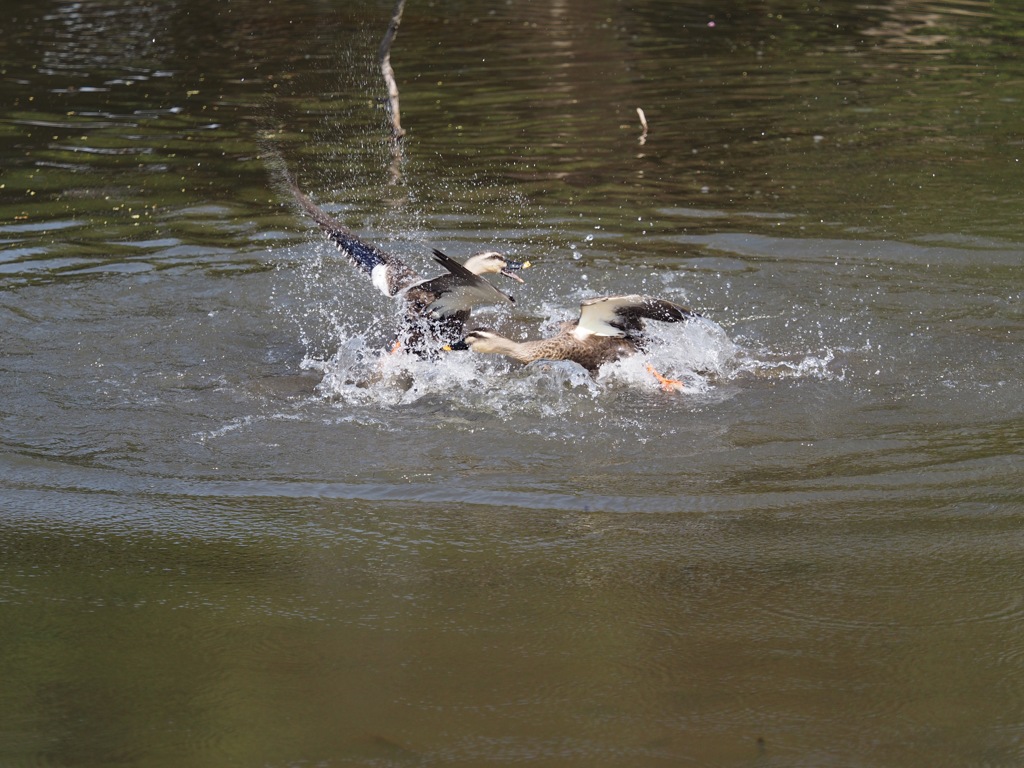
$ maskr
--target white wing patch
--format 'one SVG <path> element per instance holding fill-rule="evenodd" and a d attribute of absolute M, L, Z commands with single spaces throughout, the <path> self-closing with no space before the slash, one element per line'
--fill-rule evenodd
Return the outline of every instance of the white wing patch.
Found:
<path fill-rule="evenodd" d="M 385 264 L 377 264 L 372 269 L 370 274 L 373 285 L 379 289 L 383 293 L 388 296 L 392 295 L 389 283 L 389 278 L 388 273 L 389 265 Z"/>
<path fill-rule="evenodd" d="M 471 285 L 457 285 L 443 292 L 428 308 L 435 316 L 445 316 L 468 310 L 479 304 L 490 304 L 510 301 L 509 297 L 496 289 L 488 282 L 482 279 Z"/>
<path fill-rule="evenodd" d="M 643 301 L 642 297 L 635 295 L 614 296 L 591 299 L 582 302 L 580 316 L 574 335 L 578 338 L 585 338 L 592 335 L 620 337 L 626 335 L 622 329 L 613 324 L 618 318 L 619 309 L 635 306 Z"/>

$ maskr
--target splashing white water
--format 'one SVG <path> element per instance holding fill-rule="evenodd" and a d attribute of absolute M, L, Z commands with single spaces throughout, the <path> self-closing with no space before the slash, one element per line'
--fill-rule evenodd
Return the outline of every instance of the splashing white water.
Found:
<path fill-rule="evenodd" d="M 507 414 L 522 411 L 563 415 L 570 406 L 580 401 L 597 402 L 625 391 L 659 395 L 662 390 L 651 369 L 682 384 L 675 394 L 700 395 L 712 391 L 720 382 L 732 379 L 750 364 L 743 350 L 729 339 L 725 331 L 711 320 L 670 326 L 651 323 L 648 351 L 603 366 L 596 377 L 575 363 L 564 361 L 538 361 L 525 367 L 500 357 L 461 352 L 444 353 L 433 361 L 400 352 L 392 354 L 370 344 L 361 334 L 349 335 L 333 356 L 325 360 L 306 359 L 304 365 L 323 374 L 318 390 L 322 396 L 351 405 L 405 406 L 434 397 L 444 398 L 457 407 L 468 407 Z"/>

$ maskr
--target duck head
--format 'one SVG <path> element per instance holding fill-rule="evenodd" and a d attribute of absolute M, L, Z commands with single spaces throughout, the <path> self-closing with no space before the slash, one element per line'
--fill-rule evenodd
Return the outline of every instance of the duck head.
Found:
<path fill-rule="evenodd" d="M 525 282 L 516 272 L 531 266 L 529 261 L 519 262 L 508 259 L 500 253 L 495 251 L 486 251 L 475 254 L 467 259 L 464 265 L 467 269 L 477 275 L 497 273 L 521 283 Z"/>

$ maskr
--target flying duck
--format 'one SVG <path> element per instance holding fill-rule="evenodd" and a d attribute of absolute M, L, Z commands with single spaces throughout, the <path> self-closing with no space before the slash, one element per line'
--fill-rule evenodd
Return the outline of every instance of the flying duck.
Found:
<path fill-rule="evenodd" d="M 530 266 L 529 262 L 515 262 L 494 251 L 486 251 L 472 255 L 463 265 L 437 249 L 433 249 L 433 259 L 447 271 L 443 275 L 428 279 L 422 277 L 403 261 L 362 240 L 318 206 L 288 176 L 287 183 L 295 199 L 323 231 L 326 237 L 357 268 L 368 276 L 375 287 L 387 296 L 401 298 L 405 301 L 404 328 L 394 349 L 403 342 L 417 354 L 428 354 L 448 344 L 455 343 L 465 334 L 467 321 L 473 307 L 479 304 L 497 304 L 515 301 L 512 296 L 496 288 L 480 275 L 492 273 L 500 274 L 521 283 L 525 281 L 514 272 Z"/>
<path fill-rule="evenodd" d="M 556 336 L 517 343 L 486 328 L 478 328 L 467 333 L 462 340 L 447 346 L 451 350 L 472 350 L 478 352 L 504 355 L 525 364 L 540 360 L 571 360 L 595 374 L 602 365 L 645 350 L 644 319 L 671 322 L 685 321 L 702 317 L 699 313 L 666 300 L 640 295 L 617 295 L 588 299 L 582 302 L 578 320 L 564 323 Z M 682 383 L 662 376 L 648 364 L 648 369 L 659 381 L 664 389 L 680 388 Z"/>

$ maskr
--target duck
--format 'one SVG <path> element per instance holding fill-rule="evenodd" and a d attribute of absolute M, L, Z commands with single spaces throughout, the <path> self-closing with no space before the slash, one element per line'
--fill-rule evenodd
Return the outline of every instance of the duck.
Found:
<path fill-rule="evenodd" d="M 454 344 L 446 345 L 445 351 L 469 350 L 480 353 L 503 355 L 524 364 L 542 360 L 575 362 L 595 376 L 602 365 L 645 351 L 644 319 L 672 323 L 703 318 L 698 312 L 667 300 L 644 295 L 630 294 L 595 297 L 581 302 L 579 316 L 576 320 L 563 323 L 558 333 L 546 338 L 518 342 L 503 336 L 488 328 L 475 328 Z M 648 363 L 647 368 L 666 390 L 681 389 L 683 383 L 663 376 Z"/>
<path fill-rule="evenodd" d="M 497 251 L 488 250 L 477 253 L 461 263 L 437 249 L 432 249 L 433 260 L 447 271 L 433 278 L 424 278 L 402 260 L 363 240 L 313 202 L 289 175 L 284 178 L 297 202 L 318 225 L 328 240 L 360 271 L 370 278 L 373 285 L 386 296 L 404 300 L 403 328 L 391 349 L 396 352 L 403 344 L 418 355 L 429 356 L 435 351 L 460 340 L 464 336 L 472 309 L 477 305 L 515 303 L 514 297 L 500 290 L 481 276 L 487 274 L 499 274 L 520 283 L 525 282 L 516 272 L 529 267 L 531 263 L 513 261 Z"/>

